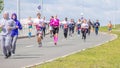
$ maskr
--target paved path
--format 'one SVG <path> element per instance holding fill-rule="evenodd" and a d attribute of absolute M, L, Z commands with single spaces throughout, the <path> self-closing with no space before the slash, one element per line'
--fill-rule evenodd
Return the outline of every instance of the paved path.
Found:
<path fill-rule="evenodd" d="M 49 37 L 49 35 L 46 36 L 43 41 L 43 47 L 41 48 L 39 48 L 36 42 L 36 38 L 34 37 L 30 39 L 29 38 L 19 39 L 17 42 L 17 47 L 16 54 L 8 59 L 4 59 L 3 55 L 2 57 L 2 52 L 0 48 L 0 68 L 19 68 L 31 65 L 37 63 L 45 62 L 45 61 L 59 57 L 76 51 L 88 48 L 93 47 L 96 45 L 103 43 L 104 43 L 109 40 L 114 38 L 114 36 L 100 33 L 97 37 L 93 32 L 90 36 L 87 36 L 87 39 L 85 43 L 81 38 L 76 35 L 72 37 L 68 37 L 68 39 L 67 40 L 63 38 L 63 36 L 62 32 L 60 32 L 59 37 L 59 41 L 57 46 L 54 45 L 53 40 L 53 39 Z"/>

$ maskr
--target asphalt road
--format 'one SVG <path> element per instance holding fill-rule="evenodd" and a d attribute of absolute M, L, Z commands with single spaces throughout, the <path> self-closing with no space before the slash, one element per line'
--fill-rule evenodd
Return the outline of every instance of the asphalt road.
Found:
<path fill-rule="evenodd" d="M 30 38 L 32 39 L 26 38 L 22 39 L 18 39 L 17 44 L 16 54 L 7 59 L 4 59 L 4 55 L 3 57 L 2 52 L 0 48 L 0 68 L 20 68 L 34 64 L 44 62 L 48 60 L 63 56 L 79 50 L 80 50 L 93 47 L 99 44 L 105 43 L 105 42 L 110 40 L 114 38 L 114 36 L 113 35 L 109 35 L 107 34 L 101 33 L 98 35 L 97 36 L 93 33 L 92 32 L 90 36 L 87 36 L 86 42 L 84 42 L 81 38 L 81 36 L 77 36 L 75 33 L 73 37 L 68 37 L 68 40 L 64 39 L 62 32 L 60 32 L 59 37 L 59 41 L 57 46 L 55 46 L 53 42 L 53 38 L 50 38 L 48 34 L 43 40 L 43 47 L 39 48 L 36 41 L 36 37 Z"/>

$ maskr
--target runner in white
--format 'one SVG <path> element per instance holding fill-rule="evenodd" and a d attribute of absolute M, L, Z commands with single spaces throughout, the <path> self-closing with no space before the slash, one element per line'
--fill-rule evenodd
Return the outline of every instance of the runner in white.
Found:
<path fill-rule="evenodd" d="M 42 47 L 42 42 L 43 36 L 42 38 L 43 32 L 43 20 L 41 18 L 41 14 L 39 13 L 37 13 L 37 19 L 35 19 L 34 24 L 36 26 L 37 36 L 37 41 L 39 45 L 39 47 Z"/>
<path fill-rule="evenodd" d="M 87 21 L 88 20 L 84 19 L 82 24 L 81 25 L 82 38 L 82 39 L 86 40 L 86 36 L 87 30 L 89 26 L 88 27 Z"/>

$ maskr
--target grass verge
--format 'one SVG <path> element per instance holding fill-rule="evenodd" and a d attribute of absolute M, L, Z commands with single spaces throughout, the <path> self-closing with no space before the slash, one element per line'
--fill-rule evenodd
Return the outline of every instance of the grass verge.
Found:
<path fill-rule="evenodd" d="M 42 64 L 37 66 L 31 67 L 32 68 L 120 68 L 120 31 L 119 31 L 120 29 L 120 25 L 117 25 L 116 28 L 115 27 L 111 33 L 118 35 L 118 38 L 114 40 L 104 44 L 100 46 L 98 46 L 94 48 L 89 48 L 84 51 L 79 52 L 75 54 L 68 56 L 64 58 L 60 58 L 54 61 Z M 107 27 L 101 27 L 100 30 L 104 32 L 107 32 Z"/>

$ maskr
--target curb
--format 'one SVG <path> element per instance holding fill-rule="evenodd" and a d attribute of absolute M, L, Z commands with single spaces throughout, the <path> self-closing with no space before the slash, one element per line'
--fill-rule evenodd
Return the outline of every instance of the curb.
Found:
<path fill-rule="evenodd" d="M 87 49 L 78 50 L 68 54 L 58 57 L 45 61 L 38 63 L 37 63 L 23 67 L 21 68 L 29 68 L 34 67 L 38 65 L 40 65 L 44 63 L 50 62 L 60 58 L 63 58 L 76 53 L 82 51 L 84 51 L 89 48 L 93 48 L 101 45 L 109 42 L 114 40 L 118 38 L 119 37 L 115 34 L 108 34 L 115 37 L 113 37 L 113 38 L 109 40 L 104 42 L 105 43 L 98 44 L 94 46 L 86 48 Z M 109 33 L 103 32 L 99 32 L 103 34 L 107 34 Z"/>

